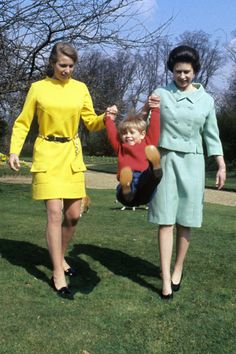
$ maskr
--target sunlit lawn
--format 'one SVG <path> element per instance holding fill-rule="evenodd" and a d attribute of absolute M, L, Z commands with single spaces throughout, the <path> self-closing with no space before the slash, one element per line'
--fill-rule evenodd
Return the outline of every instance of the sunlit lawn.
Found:
<path fill-rule="evenodd" d="M 205 208 L 203 228 L 193 230 L 190 250 L 187 258 L 182 288 L 171 303 L 165 303 L 160 298 L 161 282 L 156 240 L 156 226 L 146 222 L 146 209 L 120 211 L 120 205 L 114 203 L 114 191 L 88 190 L 92 203 L 89 213 L 82 217 L 76 234 L 69 250 L 68 261 L 79 269 L 79 276 L 71 280 L 70 284 L 75 294 L 75 301 L 61 301 L 49 286 L 51 267 L 44 239 L 45 219 L 44 203 L 32 201 L 30 194 L 30 185 L 20 185 L 0 184 L 0 221 L 1 313 L 0 352 L 9 354 L 60 353 L 80 354 L 84 349 L 91 354 L 159 354 L 236 353 L 235 336 L 236 329 L 235 312 L 235 259 L 236 237 L 235 207 L 226 207 L 208 204 Z"/>

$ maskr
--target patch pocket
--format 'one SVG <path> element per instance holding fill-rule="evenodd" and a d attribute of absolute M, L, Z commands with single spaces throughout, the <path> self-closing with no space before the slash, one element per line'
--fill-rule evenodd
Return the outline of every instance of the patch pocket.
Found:
<path fill-rule="evenodd" d="M 39 172 L 47 172 L 47 165 L 44 163 L 34 162 L 36 163 L 33 163 L 31 168 L 30 171 L 30 172 L 34 173 Z"/>
<path fill-rule="evenodd" d="M 71 164 L 72 171 L 75 173 L 79 172 L 83 172 L 86 171 L 86 167 L 84 163 L 78 160 L 74 160 Z"/>

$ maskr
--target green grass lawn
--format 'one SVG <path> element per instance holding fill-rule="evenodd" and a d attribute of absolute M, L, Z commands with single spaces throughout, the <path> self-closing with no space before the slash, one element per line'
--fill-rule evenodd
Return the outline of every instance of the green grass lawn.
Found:
<path fill-rule="evenodd" d="M 79 268 L 79 276 L 71 280 L 70 284 L 75 294 L 75 301 L 60 300 L 49 286 L 51 267 L 44 239 L 45 219 L 44 203 L 31 200 L 29 185 L 20 185 L 0 184 L 0 221 L 1 313 L 0 352 L 10 354 L 32 354 L 37 353 L 60 354 L 82 354 L 84 349 L 91 354 L 183 354 L 208 353 L 227 354 L 236 352 L 235 337 L 236 328 L 235 313 L 235 260 L 236 238 L 235 208 L 207 204 L 205 208 L 203 228 L 193 230 L 191 245 L 186 262 L 183 281 L 181 289 L 170 303 L 163 302 L 159 296 L 161 285 L 158 253 L 156 239 L 156 226 L 147 222 L 147 212 L 143 209 L 121 211 L 120 206 L 114 202 L 114 191 L 88 190 L 92 203 L 89 213 L 82 217 L 68 253 L 68 261 Z"/>

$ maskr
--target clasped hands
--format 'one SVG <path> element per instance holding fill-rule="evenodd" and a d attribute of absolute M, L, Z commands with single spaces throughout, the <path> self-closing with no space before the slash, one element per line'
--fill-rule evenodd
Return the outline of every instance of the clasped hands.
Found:
<path fill-rule="evenodd" d="M 150 111 L 148 110 L 155 108 L 159 108 L 160 106 L 160 97 L 154 94 L 153 94 L 148 97 L 148 98 L 141 111 L 146 110 Z M 115 121 L 118 110 L 116 105 L 112 105 L 114 106 L 107 107 L 107 108 L 105 112 L 105 119 L 109 116 L 111 120 Z"/>
<path fill-rule="evenodd" d="M 114 105 L 107 107 L 107 108 L 105 112 L 105 119 L 109 116 L 111 120 L 115 121 L 117 113 L 118 113 L 118 110 L 116 105 Z"/>
<path fill-rule="evenodd" d="M 149 96 L 147 101 L 146 103 L 149 109 L 158 108 L 160 107 L 160 97 L 154 94 L 153 94 Z"/>

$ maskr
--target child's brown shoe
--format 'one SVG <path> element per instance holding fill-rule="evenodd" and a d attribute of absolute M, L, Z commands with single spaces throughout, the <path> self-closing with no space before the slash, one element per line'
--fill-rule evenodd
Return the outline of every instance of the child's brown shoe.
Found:
<path fill-rule="evenodd" d="M 147 145 L 145 148 L 145 152 L 147 160 L 149 161 L 152 167 L 154 175 L 159 178 L 162 176 L 160 158 L 160 154 L 157 148 L 153 145 Z"/>
<path fill-rule="evenodd" d="M 131 185 L 133 177 L 133 175 L 132 171 L 130 167 L 125 167 L 121 169 L 120 174 L 120 182 L 122 190 L 123 195 L 129 195 L 131 192 Z"/>

